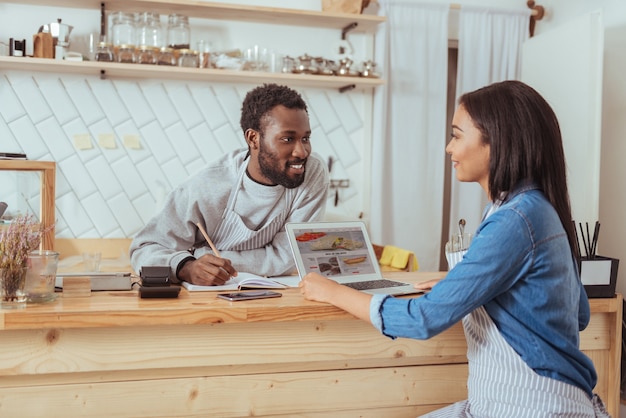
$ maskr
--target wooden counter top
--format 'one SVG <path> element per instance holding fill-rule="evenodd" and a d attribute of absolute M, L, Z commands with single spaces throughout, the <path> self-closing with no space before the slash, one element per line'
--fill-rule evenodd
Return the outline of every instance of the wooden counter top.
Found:
<path fill-rule="evenodd" d="M 230 302 L 216 298 L 217 292 L 189 292 L 183 288 L 177 299 L 140 299 L 137 290 L 92 292 L 90 297 L 66 298 L 60 293 L 55 301 L 44 304 L 29 304 L 26 308 L 19 310 L 0 310 L 0 330 L 38 329 L 53 328 L 79 328 L 171 325 L 252 322 L 281 322 L 290 321 L 355 319 L 352 315 L 331 305 L 304 300 L 296 287 L 279 291 L 284 294 L 281 298 L 265 299 L 242 302 Z M 390 273 L 385 276 L 413 283 L 440 277 L 445 273 L 438 272 L 428 273 L 417 272 L 411 273 Z M 592 312 L 616 312 L 618 300 L 614 299 L 590 299 Z"/>
<path fill-rule="evenodd" d="M 250 322 L 279 322 L 290 321 L 355 319 L 352 315 L 331 305 L 303 300 L 298 288 L 279 290 L 284 295 L 280 298 L 264 299 L 242 302 L 231 302 L 216 298 L 217 292 L 189 292 L 183 288 L 178 298 L 172 299 L 140 299 L 137 290 L 92 292 L 90 297 L 66 298 L 60 292 L 54 302 L 43 304 L 29 304 L 26 308 L 19 310 L 0 310 L 0 330 L 60 328 L 77 328 L 139 326 Z M 403 280 L 417 282 L 439 277 L 444 273 L 390 273 L 389 277 L 399 275 Z"/>

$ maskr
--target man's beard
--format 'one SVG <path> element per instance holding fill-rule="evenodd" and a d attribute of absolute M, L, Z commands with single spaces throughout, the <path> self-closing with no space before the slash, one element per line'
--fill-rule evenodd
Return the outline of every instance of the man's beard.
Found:
<path fill-rule="evenodd" d="M 305 172 L 295 177 L 292 177 L 287 174 L 288 167 L 278 167 L 278 158 L 273 154 L 265 150 L 263 143 L 261 139 L 260 144 L 258 159 L 260 169 L 262 174 L 273 183 L 290 189 L 298 187 L 303 183 L 305 176 Z M 306 164 L 306 159 L 302 160 L 297 160 L 289 161 L 287 165 L 298 164 Z"/>

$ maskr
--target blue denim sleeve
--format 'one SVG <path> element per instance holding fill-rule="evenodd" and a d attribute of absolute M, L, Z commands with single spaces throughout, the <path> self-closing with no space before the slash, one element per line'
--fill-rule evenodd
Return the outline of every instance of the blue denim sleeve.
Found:
<path fill-rule="evenodd" d="M 381 332 L 382 332 L 383 322 L 381 312 L 381 308 L 383 303 L 385 299 L 389 297 L 389 295 L 377 294 L 371 298 L 370 305 L 370 320 L 373 326 Z"/>
<path fill-rule="evenodd" d="M 580 287 L 580 293 L 579 308 L 578 319 L 579 327 L 579 331 L 583 331 L 589 323 L 590 319 L 590 307 L 587 295 L 583 285 L 581 282 Z"/>

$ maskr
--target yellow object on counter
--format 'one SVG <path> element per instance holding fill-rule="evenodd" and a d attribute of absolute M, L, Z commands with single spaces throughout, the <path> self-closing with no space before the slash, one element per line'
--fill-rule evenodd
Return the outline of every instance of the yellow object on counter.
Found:
<path fill-rule="evenodd" d="M 394 269 L 410 271 L 417 271 L 419 267 L 417 260 L 413 252 L 390 245 L 384 246 L 382 254 L 380 258 L 379 263 L 384 266 L 388 266 Z"/>

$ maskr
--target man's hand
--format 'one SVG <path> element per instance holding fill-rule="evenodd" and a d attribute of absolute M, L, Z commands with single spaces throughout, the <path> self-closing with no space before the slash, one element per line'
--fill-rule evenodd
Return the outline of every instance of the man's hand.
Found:
<path fill-rule="evenodd" d="M 179 271 L 178 276 L 179 280 L 185 281 L 195 285 L 212 286 L 222 285 L 232 277 L 236 276 L 237 272 L 233 267 L 228 259 L 218 257 L 212 254 L 206 254 L 199 258 L 185 263 Z"/>

